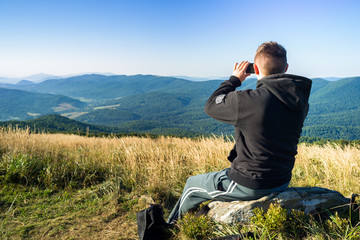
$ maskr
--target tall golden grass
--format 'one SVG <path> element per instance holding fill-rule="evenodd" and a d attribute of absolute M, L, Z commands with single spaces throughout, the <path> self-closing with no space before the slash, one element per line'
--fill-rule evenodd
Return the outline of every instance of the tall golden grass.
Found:
<path fill-rule="evenodd" d="M 159 189 L 180 193 L 187 177 L 192 175 L 215 171 L 225 168 L 230 165 L 226 158 L 233 145 L 232 141 L 226 141 L 221 137 L 191 139 L 170 137 L 148 138 L 131 137 L 115 138 L 91 138 L 74 135 L 56 134 L 33 134 L 26 130 L 3 128 L 0 133 L 1 172 L 6 174 L 18 168 L 34 169 L 39 172 L 37 176 L 33 176 L 24 169 L 17 170 L 17 178 L 23 179 L 27 184 L 31 184 L 31 179 L 46 186 L 50 186 L 63 181 L 60 185 L 65 187 L 75 181 L 79 184 L 94 184 L 101 181 L 113 179 L 118 182 L 120 188 L 131 190 L 147 191 L 151 189 Z M 321 146 L 300 144 L 298 148 L 291 186 L 315 186 L 324 187 L 336 190 L 347 196 L 352 193 L 360 191 L 360 151 L 359 146 L 343 146 L 328 144 Z M 41 165 L 35 165 L 40 161 Z"/>
<path fill-rule="evenodd" d="M 336 144 L 329 143 L 324 146 L 300 144 L 298 147 L 298 152 L 293 173 L 292 186 L 316 186 L 328 188 L 338 191 L 347 196 L 351 195 L 351 193 L 360 193 L 360 145 L 347 145 L 343 146 Z"/>

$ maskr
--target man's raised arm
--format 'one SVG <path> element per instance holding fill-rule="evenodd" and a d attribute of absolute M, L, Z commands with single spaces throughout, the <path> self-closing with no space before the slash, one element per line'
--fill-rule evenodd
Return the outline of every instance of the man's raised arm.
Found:
<path fill-rule="evenodd" d="M 210 97 L 207 102 L 205 106 L 205 112 L 211 117 L 217 120 L 236 126 L 238 118 L 238 101 L 237 92 L 235 92 L 236 88 L 239 87 L 246 77 L 250 75 L 245 73 L 249 62 L 242 61 L 240 64 L 236 63 L 234 67 L 234 71 L 229 80 L 223 82 L 220 86 Z"/>

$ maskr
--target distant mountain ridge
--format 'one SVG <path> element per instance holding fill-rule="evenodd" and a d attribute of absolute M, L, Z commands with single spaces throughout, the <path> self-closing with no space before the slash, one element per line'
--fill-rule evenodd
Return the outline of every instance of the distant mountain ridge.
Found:
<path fill-rule="evenodd" d="M 38 73 L 40 74 L 34 74 L 29 76 L 19 77 L 0 77 L 0 83 L 4 83 L 13 84 L 17 83 L 20 81 L 25 80 L 33 82 L 38 82 L 36 83 L 50 79 L 58 79 L 63 77 L 48 74 L 42 73 Z"/>
<path fill-rule="evenodd" d="M 91 74 L 60 79 L 46 80 L 40 83 L 33 83 L 26 81 L 21 84 L 9 84 L 0 86 L 7 89 L 26 91 L 21 97 L 23 100 L 12 106 L 13 113 L 9 116 L 14 117 L 14 112 L 19 111 L 18 120 L 27 119 L 55 112 L 88 124 L 105 125 L 124 132 L 181 132 L 227 134 L 233 134 L 233 127 L 216 121 L 208 117 L 204 112 L 203 108 L 206 101 L 213 91 L 218 88 L 222 80 L 201 81 L 197 82 L 171 77 L 166 77 L 150 75 L 117 75 L 107 76 L 95 74 Z M 319 78 L 314 79 L 310 99 L 310 110 L 304 125 L 304 135 L 315 137 L 327 136 L 335 139 L 344 138 L 351 140 L 360 139 L 360 110 L 358 102 L 360 101 L 360 77 L 354 77 L 331 81 Z M 22 106 L 29 105 L 33 100 L 26 100 L 31 94 L 46 94 L 50 98 L 66 96 L 66 100 L 52 105 L 41 103 L 42 109 L 22 110 Z M 255 78 L 248 78 L 239 89 L 255 89 L 257 80 Z M 13 119 L 3 117 L 0 119 Z M 17 102 L 14 97 L 13 102 Z"/>
<path fill-rule="evenodd" d="M 0 75 L 0 84 L 15 84 L 25 80 L 26 81 L 30 81 L 36 83 L 38 83 L 46 80 L 55 79 L 69 78 L 70 77 L 79 76 L 89 74 L 97 74 L 107 76 L 116 75 L 112 73 L 90 73 L 74 74 L 62 76 L 53 75 L 44 73 L 37 73 L 39 74 L 28 75 L 30 76 L 18 77 L 1 77 Z"/>

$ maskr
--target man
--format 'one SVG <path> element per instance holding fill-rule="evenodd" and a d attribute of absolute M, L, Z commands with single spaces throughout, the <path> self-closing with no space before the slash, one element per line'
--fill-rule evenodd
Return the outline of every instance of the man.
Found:
<path fill-rule="evenodd" d="M 195 208 L 202 202 L 209 200 L 228 201 L 257 199 L 273 192 L 280 191 L 287 187 L 291 179 L 291 172 L 293 168 L 297 151 L 297 146 L 303 124 L 309 108 L 308 100 L 312 82 L 307 78 L 295 75 L 285 74 L 288 68 L 286 50 L 276 42 L 265 42 L 257 49 L 254 60 L 254 71 L 258 79 L 256 90 L 235 91 L 250 74 L 246 73 L 249 62 L 244 61 L 235 64 L 233 73 L 229 80 L 223 82 L 207 101 L 205 108 L 205 112 L 214 119 L 233 125 L 235 129 L 235 138 L 236 144 L 229 154 L 228 159 L 231 163 L 231 167 L 220 171 L 189 177 L 187 181 L 182 195 L 170 215 L 168 220 L 169 224 L 186 212 Z"/>

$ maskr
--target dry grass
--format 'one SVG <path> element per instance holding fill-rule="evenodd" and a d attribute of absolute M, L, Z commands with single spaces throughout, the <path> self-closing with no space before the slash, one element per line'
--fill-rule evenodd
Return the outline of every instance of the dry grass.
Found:
<path fill-rule="evenodd" d="M 304 144 L 299 145 L 298 149 L 298 153 L 295 166 L 293 172 L 292 186 L 316 186 L 328 188 L 338 191 L 347 196 L 351 195 L 351 193 L 360 193 L 360 150 L 359 146 L 341 146 L 329 143 L 323 146 L 312 145 L 308 146 Z"/>
<path fill-rule="evenodd" d="M 46 175 L 46 179 L 51 182 L 51 169 L 60 164 L 64 165 L 68 164 L 74 169 L 62 169 L 64 170 L 83 171 L 90 168 L 93 174 L 100 173 L 107 178 L 117 178 L 123 186 L 132 189 L 146 189 L 160 186 L 170 190 L 176 188 L 179 192 L 188 176 L 218 170 L 229 167 L 229 163 L 226 159 L 229 149 L 233 147 L 233 142 L 225 141 L 221 137 L 193 139 L 184 139 L 169 137 L 162 137 L 155 139 L 134 137 L 112 138 L 90 138 L 73 135 L 57 134 L 30 134 L 29 131 L 19 130 L 1 129 L 0 134 L 0 151 L 3 164 L 12 156 L 23 155 L 32 157 L 34 161 L 41 159 L 47 159 L 47 168 L 41 173 Z M 330 144 L 322 146 L 301 144 L 298 149 L 298 153 L 293 174 L 292 186 L 320 186 L 337 190 L 346 195 L 360 190 L 360 150 L 358 146 L 341 146 Z"/>
<path fill-rule="evenodd" d="M 43 161 L 42 172 L 46 186 L 60 179 L 51 179 L 58 175 L 52 169 L 64 172 L 63 176 L 69 179 L 89 170 L 93 175 L 99 173 L 106 178 L 116 178 L 123 187 L 130 189 L 146 189 L 153 187 L 163 187 L 168 189 L 178 186 L 182 186 L 187 177 L 191 175 L 217 170 L 227 166 L 226 155 L 232 144 L 219 139 L 200 139 L 196 140 L 167 137 L 161 137 L 157 139 L 132 137 L 116 138 L 88 138 L 74 135 L 56 134 L 32 134 L 28 131 L 5 129 L 0 131 L 0 153 L 2 153 L 2 164 L 10 164 L 11 159 L 15 156 L 25 156 L 33 161 Z"/>
<path fill-rule="evenodd" d="M 226 159 L 228 153 L 234 144 L 230 141 L 224 141 L 222 137 L 191 139 L 184 139 L 169 137 L 160 137 L 156 139 L 134 137 L 112 138 L 90 138 L 73 135 L 57 134 L 32 134 L 28 131 L 24 130 L 0 129 L 0 182 L 2 186 L 12 183 L 20 183 L 26 186 L 36 186 L 45 189 L 80 189 L 96 186 L 104 181 L 113 183 L 102 190 L 105 195 L 107 191 L 150 195 L 157 201 L 169 201 L 169 196 L 178 197 L 188 176 L 214 171 L 229 167 L 229 163 Z M 360 151 L 359 146 L 341 146 L 330 144 L 322 146 L 300 144 L 292 179 L 291 186 L 319 186 L 336 190 L 348 197 L 352 193 L 360 193 Z M 77 218 L 72 221 L 71 235 L 66 235 L 66 230 L 59 230 L 58 238 L 77 236 L 86 228 L 80 223 L 97 217 L 91 215 L 84 220 Z M 134 215 L 120 215 L 111 221 L 123 220 L 122 225 L 128 225 L 133 227 L 128 229 L 134 235 L 136 231 Z M 106 229 L 106 223 L 102 220 L 102 224 L 94 226 L 89 223 L 90 228 L 103 229 L 116 235 L 116 226 Z M 26 199 L 21 203 L 18 196 L 13 208 L 26 203 Z M 86 204 L 94 204 L 85 197 L 82 201 Z M 95 197 L 92 201 L 98 204 L 102 202 Z M 3 202 L 12 202 L 12 198 L 7 201 L 3 195 Z M 15 215 L 11 221 L 18 221 Z M 113 211 L 118 211 L 115 203 Z M 5 205 L 1 209 L 9 209 Z M 93 207 L 93 211 L 98 208 Z"/>
<path fill-rule="evenodd" d="M 118 178 L 125 187 L 132 189 L 145 189 L 158 186 L 168 188 L 181 187 L 188 176 L 218 170 L 229 167 L 229 163 L 226 159 L 229 150 L 234 144 L 229 141 L 224 141 L 221 137 L 193 139 L 184 139 L 169 137 L 161 137 L 157 139 L 133 137 L 115 138 L 88 138 L 75 135 L 55 134 L 32 134 L 27 131 L 21 130 L 1 129 L 0 134 L 0 151 L 3 165 L 12 157 L 20 155 L 30 157 L 35 161 L 41 159 L 47 159 L 47 168 L 42 173 L 51 182 L 51 169 L 60 164 L 64 165 L 69 164 L 74 169 L 63 169 L 63 171 L 69 170 L 78 171 L 88 168 L 93 169 L 92 174 L 101 173 L 107 178 Z M 301 144 L 298 149 L 298 153 L 293 174 L 292 186 L 319 186 L 337 190 L 346 195 L 360 190 L 360 150 L 358 146 L 341 146 L 330 144 L 322 146 Z"/>

